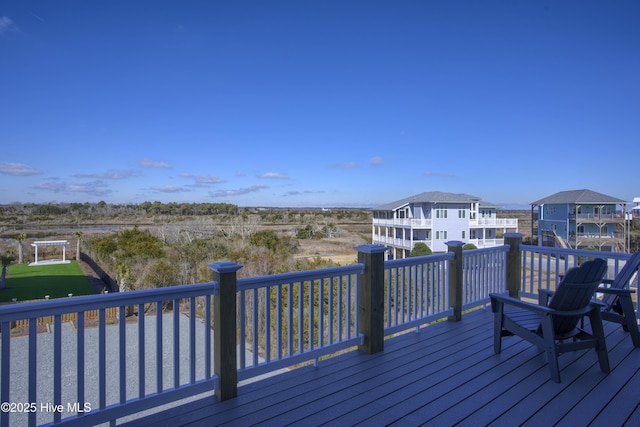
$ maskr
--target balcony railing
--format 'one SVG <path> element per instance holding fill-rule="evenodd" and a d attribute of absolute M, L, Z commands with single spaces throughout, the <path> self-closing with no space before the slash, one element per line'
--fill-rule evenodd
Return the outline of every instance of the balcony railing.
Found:
<path fill-rule="evenodd" d="M 431 228 L 433 223 L 432 219 L 425 219 L 403 218 L 385 219 L 381 219 L 373 218 L 373 225 L 384 226 L 399 226 L 419 228 Z"/>
<path fill-rule="evenodd" d="M 533 298 L 539 289 L 555 289 L 559 274 L 589 258 L 602 257 L 609 261 L 608 277 L 613 278 L 630 255 L 521 245 L 520 234 L 506 233 L 506 246 L 462 252 L 462 242 L 449 242 L 448 253 L 384 262 L 384 247 L 369 245 L 358 247 L 358 263 L 349 266 L 236 280 L 236 272 L 242 266 L 232 263 L 213 263 L 214 280 L 210 283 L 0 306 L 1 343 L 1 369 L 0 402 L 36 404 L 0 414 L 1 425 L 36 425 L 43 424 L 88 425 L 113 420 L 180 399 L 214 390 L 220 400 L 234 398 L 240 382 L 341 351 L 359 350 L 370 354 L 384 349 L 384 336 L 429 324 L 440 319 L 461 320 L 463 311 L 488 304 L 490 292 L 506 292 Z M 52 316 L 52 333 L 39 333 L 39 319 Z M 84 312 L 99 310 L 97 325 L 85 320 Z M 26 324 L 25 336 L 10 333 L 13 325 Z M 75 331 L 63 318 L 71 313 L 75 316 Z M 118 315 L 115 319 L 108 315 L 115 308 Z"/>
<path fill-rule="evenodd" d="M 471 227 L 483 226 L 484 227 L 494 227 L 501 228 L 499 227 L 508 228 L 518 228 L 518 219 L 500 218 L 478 218 L 476 219 L 471 219 L 469 223 Z"/>
<path fill-rule="evenodd" d="M 625 236 L 624 233 L 578 233 L 570 237 L 585 240 L 595 240 L 593 241 L 612 239 L 624 239 Z"/>
<path fill-rule="evenodd" d="M 427 219 L 403 218 L 383 219 L 373 218 L 373 226 L 398 226 L 418 228 L 432 228 L 433 224 L 433 219 Z M 471 227 L 489 227 L 518 228 L 518 219 L 512 218 L 477 218 L 468 220 Z"/>
<path fill-rule="evenodd" d="M 596 222 L 600 221 L 613 222 L 621 222 L 624 220 L 624 216 L 620 213 L 611 213 L 607 214 L 603 213 L 597 214 L 592 213 L 588 214 L 569 214 L 569 220 L 573 221 L 584 222 Z"/>

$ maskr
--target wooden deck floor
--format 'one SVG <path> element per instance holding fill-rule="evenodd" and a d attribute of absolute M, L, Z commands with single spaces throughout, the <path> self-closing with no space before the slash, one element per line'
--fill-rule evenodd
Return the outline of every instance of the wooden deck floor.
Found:
<path fill-rule="evenodd" d="M 502 355 L 494 355 L 493 348 L 492 314 L 488 309 L 464 315 L 462 322 L 445 322 L 387 340 L 384 352 L 372 355 L 353 352 L 320 362 L 317 367 L 307 366 L 255 383 L 242 386 L 236 399 L 220 402 L 211 397 L 137 420 L 131 424 L 160 426 L 273 425 L 356 425 L 379 426 L 385 425 L 472 426 L 492 425 L 571 426 L 604 425 L 611 426 L 640 426 L 640 349 L 634 349 L 630 338 L 617 324 L 605 324 L 611 369 L 609 376 L 600 372 L 594 350 L 563 354 L 560 359 L 562 384 L 551 382 L 545 356 L 536 348 L 516 337 L 504 338 Z"/>

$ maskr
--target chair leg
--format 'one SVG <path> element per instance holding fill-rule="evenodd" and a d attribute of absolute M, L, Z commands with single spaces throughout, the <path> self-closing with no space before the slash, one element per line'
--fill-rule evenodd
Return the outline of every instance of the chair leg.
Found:
<path fill-rule="evenodd" d="M 502 332 L 504 317 L 503 318 L 504 308 L 504 304 L 501 302 L 492 298 L 491 303 L 492 310 L 494 314 L 494 350 L 495 354 L 500 354 L 501 350 L 502 336 Z"/>
<path fill-rule="evenodd" d="M 500 354 L 501 352 L 502 333 L 502 329 L 503 315 L 502 310 L 500 310 L 494 314 L 494 350 L 495 354 Z"/>
<path fill-rule="evenodd" d="M 640 332 L 638 326 L 637 321 L 633 307 L 633 304 L 629 295 L 621 295 L 619 299 L 622 309 L 625 320 L 625 330 L 628 330 L 635 348 L 640 348 Z"/>
<path fill-rule="evenodd" d="M 555 339 L 552 317 L 549 315 L 544 315 L 541 319 L 541 325 L 545 348 L 546 353 L 550 370 L 550 374 L 553 381 L 560 383 L 560 371 L 558 359 L 558 354 Z"/>
<path fill-rule="evenodd" d="M 598 360 L 600 365 L 601 371 L 608 374 L 610 372 L 610 368 L 606 344 L 606 340 L 602 320 L 601 313 L 599 308 L 595 308 L 589 315 L 593 338 L 597 340 L 595 351 L 596 349 Z"/>

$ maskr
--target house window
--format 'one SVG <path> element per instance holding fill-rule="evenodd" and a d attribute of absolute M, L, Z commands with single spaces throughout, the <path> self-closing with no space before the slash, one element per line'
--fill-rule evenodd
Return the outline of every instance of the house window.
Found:
<path fill-rule="evenodd" d="M 458 212 L 458 218 L 466 218 L 466 210 L 464 209 L 459 209 Z"/>
<path fill-rule="evenodd" d="M 447 232 L 446 230 L 444 231 L 436 231 L 436 239 L 439 240 L 446 240 L 447 238 Z"/>
<path fill-rule="evenodd" d="M 447 209 L 444 207 L 437 206 L 436 209 L 436 218 L 447 218 Z"/>
<path fill-rule="evenodd" d="M 464 229 L 462 232 L 462 239 L 465 239 L 466 237 L 466 232 Z"/>

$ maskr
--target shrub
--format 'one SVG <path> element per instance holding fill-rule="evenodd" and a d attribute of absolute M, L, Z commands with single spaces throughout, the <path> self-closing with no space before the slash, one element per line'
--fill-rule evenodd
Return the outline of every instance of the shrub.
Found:
<path fill-rule="evenodd" d="M 431 255 L 432 253 L 431 249 L 424 243 L 423 242 L 419 242 L 417 243 L 416 243 L 411 251 L 410 255 L 411 257 L 424 256 Z"/>

